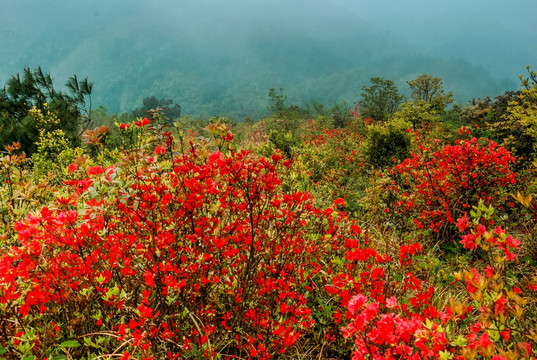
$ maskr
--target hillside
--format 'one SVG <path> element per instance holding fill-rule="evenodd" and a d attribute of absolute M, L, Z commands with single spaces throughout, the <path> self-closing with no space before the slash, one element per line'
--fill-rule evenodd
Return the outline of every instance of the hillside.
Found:
<path fill-rule="evenodd" d="M 34 67 L 41 66 L 61 84 L 73 73 L 90 78 L 94 83 L 94 103 L 105 105 L 112 112 L 129 111 L 140 106 L 143 98 L 149 96 L 172 98 L 183 107 L 183 113 L 207 115 L 225 114 L 233 118 L 258 117 L 266 114 L 268 88 L 284 88 L 291 102 L 301 105 L 313 99 L 326 103 L 336 100 L 357 101 L 362 87 L 375 75 L 393 80 L 404 94 L 407 90 L 406 82 L 425 72 L 444 78 L 445 88 L 452 90 L 458 102 L 464 104 L 473 97 L 494 96 L 517 85 L 496 67 L 494 74 L 482 66 L 485 62 L 470 62 L 462 58 L 465 48 L 450 52 L 445 47 L 431 51 L 416 45 L 416 39 L 404 39 L 383 28 L 383 24 L 374 24 L 341 6 L 332 6 L 329 13 L 321 2 L 312 2 L 309 7 L 287 6 L 283 3 L 240 5 L 216 3 L 209 9 L 203 4 L 174 5 L 171 11 L 139 1 L 126 8 L 117 4 L 50 1 L 36 4 L 30 0 L 11 4 L 0 16 L 3 26 L 0 46 L 3 50 L 0 66 L 0 79 L 2 83 L 26 66 Z M 42 13 L 53 13 L 53 17 L 42 17 Z M 457 36 L 450 40 L 459 44 Z M 520 73 L 525 64 L 520 63 Z"/>

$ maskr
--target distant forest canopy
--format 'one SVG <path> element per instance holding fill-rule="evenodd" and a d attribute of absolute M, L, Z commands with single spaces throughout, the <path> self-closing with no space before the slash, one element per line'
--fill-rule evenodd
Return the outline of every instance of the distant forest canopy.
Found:
<path fill-rule="evenodd" d="M 173 99 L 159 99 L 154 96 L 144 98 L 140 107 L 120 114 L 113 114 L 103 105 L 93 106 L 93 83 L 86 78 L 79 78 L 75 73 L 65 84 L 66 92 L 58 90 L 58 84 L 53 82 L 51 75 L 39 67 L 35 69 L 25 68 L 23 72 L 15 74 L 0 90 L 0 147 L 16 142 L 28 155 L 40 150 L 45 144 L 40 139 L 46 134 L 58 131 L 72 146 L 103 144 L 112 129 L 126 123 L 150 122 L 145 117 L 157 120 L 163 127 L 171 126 L 179 132 L 204 130 L 218 137 L 239 121 L 227 116 L 198 117 L 182 114 L 182 106 Z M 445 89 L 442 78 L 424 73 L 407 82 L 408 96 L 403 95 L 392 80 L 373 77 L 361 88 L 360 100 L 351 104 L 345 101 L 334 101 L 329 105 L 312 99 L 302 106 L 290 101 L 283 88 L 270 88 L 266 97 L 268 115 L 263 119 L 246 118 L 242 125 L 251 126 L 256 119 L 272 143 L 290 157 L 299 137 L 295 139 L 297 129 L 311 119 L 316 119 L 322 123 L 328 122 L 335 128 L 344 128 L 357 118 L 364 120 L 362 125 L 383 124 L 400 121 L 417 129 L 425 124 L 447 124 L 454 127 L 474 125 L 486 129 L 494 124 L 504 123 L 511 107 L 517 104 L 520 91 L 507 90 L 501 95 L 494 97 L 475 98 L 463 107 L 454 102 L 453 92 Z M 530 77 L 520 76 L 522 88 L 530 89 L 530 81 L 537 84 L 537 75 L 528 64 L 526 70 Z M 507 124 L 501 128 L 507 131 L 497 136 L 503 141 L 505 137 L 513 136 L 514 128 Z M 532 151 L 533 142 L 527 141 L 527 147 L 512 150 L 519 156 Z M 36 120 L 36 111 L 54 117 L 42 123 Z M 107 146 L 118 146 L 114 135 Z M 383 161 L 374 161 L 385 165 Z"/>
<path fill-rule="evenodd" d="M 218 4 L 208 12 L 200 5 L 186 4 L 176 11 L 161 11 L 141 2 L 128 8 L 114 4 L 84 5 L 78 2 L 60 6 L 56 0 L 41 5 L 26 0 L 7 5 L 0 19 L 3 24 L 0 39 L 2 58 L 0 62 L 0 84 L 6 83 L 12 75 L 26 67 L 35 68 L 41 66 L 52 74 L 55 83 L 62 84 L 74 73 L 91 79 L 95 84 L 92 97 L 94 104 L 103 104 L 111 113 L 130 112 L 143 106 L 143 98 L 172 99 L 181 106 L 181 113 L 196 116 L 225 115 L 233 119 L 258 118 L 268 115 L 267 88 L 284 88 L 290 103 L 304 106 L 312 100 L 329 105 L 336 101 L 359 102 L 362 87 L 368 85 L 370 78 L 379 77 L 392 80 L 404 96 L 411 95 L 405 83 L 425 72 L 443 79 L 445 90 L 452 90 L 455 102 L 464 105 L 475 97 L 495 96 L 518 87 L 516 77 L 530 61 L 525 59 L 537 59 L 536 50 L 528 45 L 531 34 L 518 34 L 498 26 L 497 43 L 491 43 L 490 37 L 466 38 L 465 27 L 454 26 L 429 49 L 417 46 L 418 39 L 403 39 L 386 24 L 374 24 L 342 7 L 332 6 L 330 13 L 323 13 L 324 5 L 314 1 L 306 10 L 277 0 L 273 5 L 241 5 L 244 11 L 250 11 L 246 17 L 241 17 L 232 3 Z M 54 22 L 42 15 L 51 8 L 55 8 Z M 87 14 L 81 17 L 72 17 L 74 13 Z"/>
<path fill-rule="evenodd" d="M 162 91 L 157 89 L 142 98 L 133 95 L 135 101 L 129 101 L 119 109 L 113 105 L 113 100 L 119 96 L 123 98 L 126 89 L 121 93 L 99 94 L 98 89 L 103 89 L 103 85 L 95 84 L 95 89 L 92 94 L 93 109 L 102 115 L 127 114 L 142 118 L 148 110 L 161 107 L 166 109 L 165 114 L 169 119 L 176 119 L 183 115 L 189 115 L 196 118 L 208 118 L 212 116 L 225 116 L 235 121 L 243 121 L 247 119 L 258 119 L 274 114 L 272 107 L 271 92 L 275 87 L 260 88 L 259 84 L 249 84 L 256 87 L 255 91 L 238 90 L 232 93 L 212 91 L 205 89 L 196 88 L 201 100 L 205 99 L 208 103 L 201 102 L 195 103 L 190 96 L 183 97 L 177 96 L 170 98 L 161 98 Z M 311 109 L 316 106 L 322 106 L 327 109 L 331 107 L 346 104 L 346 110 L 351 111 L 354 104 L 361 104 L 367 94 L 363 90 L 378 81 L 390 83 L 391 91 L 400 92 L 397 102 L 391 106 L 395 109 L 405 99 L 411 97 L 412 86 L 408 86 L 414 79 L 410 78 L 401 84 L 401 79 L 395 80 L 376 76 L 366 79 L 360 79 L 365 75 L 351 70 L 346 77 L 339 75 L 333 75 L 326 78 L 316 80 L 322 82 L 323 86 L 308 86 L 301 94 L 297 84 L 288 84 L 290 87 L 280 87 L 280 93 L 285 93 L 287 104 L 306 109 Z M 458 79 L 462 82 L 458 88 L 450 88 L 447 84 L 453 83 L 437 77 L 444 82 L 443 86 L 451 95 L 450 103 L 459 104 L 460 98 L 456 96 L 462 92 L 467 93 L 468 99 L 465 103 L 478 98 L 493 97 L 512 90 L 512 80 L 496 81 L 491 80 L 488 89 L 495 89 L 492 96 L 482 94 L 488 94 L 483 83 L 469 82 L 468 88 L 464 88 L 464 79 Z M 4 91 L 9 92 L 6 86 L 15 79 L 23 78 L 25 73 L 39 70 L 40 73 L 44 71 L 40 66 L 35 69 L 26 68 L 22 71 L 12 75 L 4 84 Z M 345 82 L 353 78 L 357 79 L 352 85 L 352 92 L 345 88 Z M 61 82 L 55 80 L 56 89 L 62 89 Z M 53 74 L 47 73 L 51 83 L 54 78 Z M 208 91 L 213 95 L 202 95 Z M 71 76 L 65 84 L 70 84 Z M 470 90 L 475 90 L 474 94 L 470 95 Z M 326 80 L 334 78 L 333 82 Z M 68 85 L 66 90 L 71 90 Z M 174 93 L 169 90 L 168 94 Z"/>

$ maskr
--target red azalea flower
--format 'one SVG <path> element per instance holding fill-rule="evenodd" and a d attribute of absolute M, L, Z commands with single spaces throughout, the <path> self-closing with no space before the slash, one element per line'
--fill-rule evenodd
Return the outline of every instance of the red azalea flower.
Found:
<path fill-rule="evenodd" d="M 103 170 L 102 166 L 95 166 L 88 169 L 87 170 L 88 175 L 97 175 L 103 173 L 104 173 L 104 168 Z"/>
<path fill-rule="evenodd" d="M 144 118 L 144 119 L 137 121 L 134 122 L 135 125 L 141 127 L 142 127 L 149 124 L 150 122 L 151 121 L 147 118 Z"/>
<path fill-rule="evenodd" d="M 77 165 L 73 163 L 74 164 L 70 164 L 68 167 L 68 171 L 71 173 L 75 172 L 78 168 L 78 166 Z"/>
<path fill-rule="evenodd" d="M 460 217 L 457 221 L 456 225 L 458 228 L 460 232 L 464 231 L 468 226 L 469 223 L 466 212 L 461 218 Z"/>
<path fill-rule="evenodd" d="M 494 311 L 496 314 L 500 313 L 504 314 L 505 313 L 505 309 L 508 302 L 506 298 L 503 295 L 495 301 L 494 307 Z"/>
<path fill-rule="evenodd" d="M 345 200 L 342 198 L 336 198 L 333 203 L 334 206 L 341 206 L 339 205 L 344 206 L 345 204 Z"/>

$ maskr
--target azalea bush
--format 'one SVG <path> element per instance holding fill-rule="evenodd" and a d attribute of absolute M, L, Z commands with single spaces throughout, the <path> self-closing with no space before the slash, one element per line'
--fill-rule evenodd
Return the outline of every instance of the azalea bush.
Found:
<path fill-rule="evenodd" d="M 230 124 L 223 118 L 214 118 L 200 133 L 171 128 L 157 114 L 116 125 L 113 132 L 117 150 L 106 146 L 109 129 L 99 128 L 85 132 L 86 151 L 66 149 L 54 173 L 46 173 L 46 152 L 59 150 L 49 138 L 31 165 L 15 144 L 6 147 L 0 162 L 0 211 L 0 358 L 17 359 L 343 359 L 534 359 L 537 353 L 536 304 L 537 279 L 532 262 L 525 259 L 531 254 L 533 221 L 523 233 L 509 210 L 511 200 L 528 207 L 526 216 L 532 216 L 532 198 L 519 192 L 531 191 L 531 179 L 521 185 L 512 169 L 515 160 L 507 150 L 490 140 L 475 138 L 464 128 L 456 141 L 451 134 L 439 140 L 425 129 L 409 129 L 404 136 L 414 136 L 409 157 L 381 171 L 369 168 L 364 161 L 365 124 L 358 116 L 344 128 L 336 129 L 323 117 L 304 123 L 297 131 L 302 137 L 287 155 L 274 147 L 247 151 L 236 148 Z M 438 257 L 438 244 L 456 245 L 461 251 Z M 34 113 L 37 119 L 55 118 Z"/>
<path fill-rule="evenodd" d="M 470 138 L 465 140 L 456 140 L 455 144 L 435 146 L 419 145 L 418 151 L 393 168 L 392 175 L 397 181 L 387 187 L 395 198 L 390 205 L 394 211 L 411 217 L 417 229 L 427 229 L 448 240 L 455 233 L 454 226 L 455 220 L 482 200 L 487 205 L 491 204 L 499 209 L 510 206 L 508 187 L 516 184 L 516 173 L 511 169 L 516 160 L 508 151 L 491 140 L 485 139 Z"/>
<path fill-rule="evenodd" d="M 100 354 L 122 354 L 123 358 L 200 357 L 211 358 L 216 356 L 268 358 L 316 346 L 315 342 L 327 340 L 310 333 L 316 322 L 333 313 L 314 315 L 321 295 L 329 301 L 323 286 L 326 276 L 320 275 L 328 258 L 338 251 L 342 236 L 360 236 L 357 227 L 348 235 L 339 224 L 348 220 L 332 208 L 321 209 L 314 206 L 311 195 L 302 192 L 282 193 L 277 169 L 291 165 L 278 154 L 269 159 L 255 157 L 247 152 L 211 153 L 207 158 L 196 154 L 199 148 L 193 145 L 189 153 L 171 156 L 164 146 L 156 146 L 151 154 L 136 148 L 122 155 L 122 167 L 72 163 L 68 169 L 70 176 L 58 190 L 54 201 L 16 225 L 17 245 L 3 249 L 0 261 L 0 296 L 6 337 L 0 340 L 1 346 L 15 356 L 68 356 L 82 358 Z M 150 123 L 139 122 L 136 126 L 143 128 Z"/>
<path fill-rule="evenodd" d="M 302 126 L 302 143 L 296 152 L 291 176 L 284 179 L 293 187 L 311 192 L 319 203 L 326 206 L 332 203 L 335 199 L 340 198 L 345 200 L 343 210 L 355 214 L 362 210 L 361 198 L 367 182 L 367 174 L 364 170 L 364 160 L 359 147 L 365 139 L 362 119 L 357 118 L 350 122 L 343 128 L 334 128 L 330 118 L 321 116 L 314 120 L 310 120 Z"/>
<path fill-rule="evenodd" d="M 511 279 L 507 276 L 520 248 L 520 241 L 507 233 L 502 227 L 489 228 L 485 225 L 494 213 L 493 207 L 485 207 L 481 201 L 472 211 L 471 221 L 466 214 L 457 220 L 457 226 L 462 234 L 461 244 L 470 251 L 482 251 L 485 261 L 474 262 L 473 267 L 460 269 L 452 275 L 447 297 L 439 293 L 440 287 L 427 286 L 408 272 L 404 281 L 395 277 L 384 286 L 389 292 L 375 296 L 369 291 L 363 291 L 352 297 L 348 303 L 347 317 L 351 320 L 343 330 L 345 336 L 354 340 L 356 346 L 351 359 L 472 359 L 476 358 L 495 359 L 535 359 L 537 336 L 535 331 L 536 305 L 534 301 L 537 279 Z M 401 259 L 401 265 L 406 266 L 421 250 L 418 245 L 400 248 L 406 250 L 408 255 Z M 393 289 L 403 290 L 398 295 Z"/>
<path fill-rule="evenodd" d="M 13 227 L 20 215 L 24 210 L 26 204 L 21 204 L 18 193 L 21 188 L 17 185 L 25 178 L 24 166 L 28 161 L 26 155 L 20 151 L 21 146 L 18 142 L 5 146 L 5 151 L 1 152 L 0 165 L 0 182 L 4 185 L 0 187 L 0 223 L 2 230 L 0 230 L 0 247 L 13 233 Z"/>

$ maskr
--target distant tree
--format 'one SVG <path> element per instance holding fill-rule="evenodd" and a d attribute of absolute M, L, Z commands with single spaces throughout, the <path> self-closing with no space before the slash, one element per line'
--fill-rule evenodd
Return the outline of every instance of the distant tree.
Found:
<path fill-rule="evenodd" d="M 270 88 L 268 96 L 271 103 L 270 108 L 271 113 L 279 117 L 283 117 L 285 113 L 287 108 L 285 104 L 287 97 L 283 92 L 283 88 L 280 88 L 278 94 L 274 88 Z"/>
<path fill-rule="evenodd" d="M 458 104 L 454 104 L 451 108 L 445 111 L 441 116 L 441 122 L 452 127 L 460 128 L 460 127 L 464 125 L 463 120 L 463 108 Z"/>
<path fill-rule="evenodd" d="M 282 88 L 280 88 L 278 93 L 274 88 L 270 88 L 268 93 L 270 104 L 269 109 L 272 115 L 272 119 L 266 124 L 266 129 L 269 134 L 273 130 L 277 132 L 287 133 L 288 132 L 295 136 L 302 120 L 307 119 L 310 115 L 310 111 L 294 104 L 289 106 L 285 104 L 287 97 L 284 93 Z"/>
<path fill-rule="evenodd" d="M 440 121 L 441 117 L 439 112 L 433 108 L 432 104 L 423 100 L 419 100 L 417 101 L 407 101 L 401 105 L 399 111 L 395 114 L 395 118 L 411 123 L 414 128 L 418 128 L 423 126 L 427 124 L 432 124 L 436 123 Z"/>
<path fill-rule="evenodd" d="M 345 127 L 353 118 L 350 111 L 350 105 L 343 100 L 340 104 L 335 100 L 333 104 L 329 111 L 329 116 L 332 118 L 334 127 L 339 128 Z"/>
<path fill-rule="evenodd" d="M 45 113 L 51 110 L 60 120 L 56 126 L 63 131 L 72 144 L 78 143 L 82 132 L 91 124 L 91 95 L 93 84 L 86 78 L 79 80 L 75 74 L 67 80 L 66 86 L 69 94 L 55 90 L 50 73 L 44 73 L 40 66 L 35 70 L 25 68 L 22 76 L 18 73 L 11 78 L 0 92 L 0 146 L 3 147 L 15 141 L 20 143 L 23 150 L 29 155 L 35 151 L 35 144 L 39 133 L 35 123 L 28 113 L 33 107 Z"/>
<path fill-rule="evenodd" d="M 346 126 L 346 124 L 352 120 L 353 118 L 350 111 L 350 106 L 346 101 L 339 102 L 335 101 L 331 107 L 325 105 L 315 100 L 312 100 L 306 104 L 305 115 L 319 119 L 322 117 L 327 117 L 331 119 L 331 124 L 335 127 L 340 128 Z"/>
<path fill-rule="evenodd" d="M 164 109 L 162 113 L 164 117 L 170 120 L 176 119 L 181 117 L 181 105 L 175 104 L 173 99 L 161 99 L 159 100 L 154 96 L 143 98 L 143 103 L 142 107 L 135 110 L 131 113 L 136 117 L 144 117 L 148 116 L 149 111 L 159 108 L 163 108 Z"/>
<path fill-rule="evenodd" d="M 411 99 L 416 102 L 423 101 L 431 104 L 432 108 L 440 112 L 444 111 L 446 105 L 454 101 L 452 92 L 446 93 L 443 88 L 441 78 L 436 77 L 426 74 L 422 74 L 415 79 L 407 82 L 411 90 Z"/>
<path fill-rule="evenodd" d="M 99 106 L 91 111 L 91 117 L 93 122 L 93 126 L 112 125 L 114 122 L 114 115 L 108 114 L 108 110 L 105 106 L 101 105 L 99 105 Z"/>
<path fill-rule="evenodd" d="M 474 126 L 476 125 L 481 128 L 484 128 L 490 125 L 503 121 L 504 115 L 508 112 L 509 104 L 517 100 L 522 92 L 518 91 L 506 91 L 504 94 L 497 96 L 493 99 L 489 97 L 473 99 L 470 102 L 462 111 L 462 118 L 463 124 Z"/>
<path fill-rule="evenodd" d="M 362 99 L 359 103 L 361 113 L 364 118 L 371 118 L 377 121 L 382 122 L 389 120 L 390 115 L 394 114 L 404 97 L 405 96 L 400 95 L 393 81 L 384 79 L 379 77 L 373 77 L 370 79 L 371 85 L 368 87 L 364 86 L 361 93 Z"/>
<path fill-rule="evenodd" d="M 503 143 L 517 159 L 517 168 L 520 169 L 530 165 L 537 157 L 537 74 L 527 66 L 530 77 L 524 79 L 521 75 L 522 86 L 519 95 L 509 102 L 505 113 L 501 115 L 501 121 L 491 124 L 492 137 L 502 139 Z"/>
<path fill-rule="evenodd" d="M 310 100 L 306 105 L 306 110 L 308 111 L 309 115 L 313 117 L 320 116 L 328 116 L 328 110 L 324 104 L 320 102 L 315 100 Z"/>

